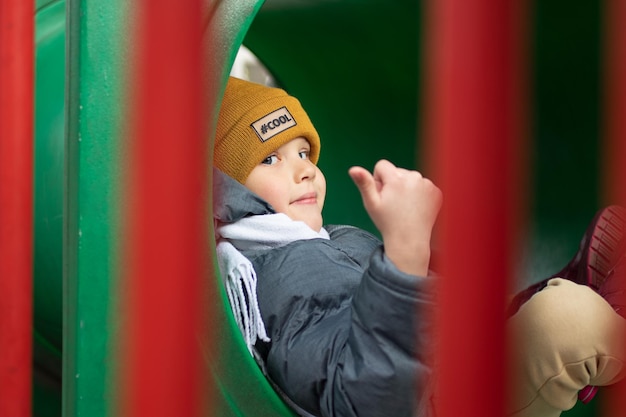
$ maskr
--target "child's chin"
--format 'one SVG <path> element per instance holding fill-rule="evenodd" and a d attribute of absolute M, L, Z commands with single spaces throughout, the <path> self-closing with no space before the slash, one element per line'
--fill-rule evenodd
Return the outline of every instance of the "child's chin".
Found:
<path fill-rule="evenodd" d="M 310 228 L 316 232 L 320 232 L 322 228 L 323 223 L 321 218 L 313 220 L 313 219 L 306 219 L 300 220 L 303 222 Z"/>

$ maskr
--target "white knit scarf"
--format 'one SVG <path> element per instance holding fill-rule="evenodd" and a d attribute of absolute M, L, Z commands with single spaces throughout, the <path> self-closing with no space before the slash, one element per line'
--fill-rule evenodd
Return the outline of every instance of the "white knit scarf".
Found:
<path fill-rule="evenodd" d="M 327 231 L 322 228 L 319 233 L 313 230 L 301 221 L 293 221 L 286 214 L 278 213 L 277 214 L 259 215 L 244 218 L 234 223 L 222 224 L 217 227 L 217 233 L 220 238 L 216 249 L 219 267 L 222 275 L 225 279 L 225 285 L 231 308 L 249 351 L 252 355 L 252 348 L 258 339 L 265 341 L 269 341 L 258 305 L 256 290 L 257 277 L 251 262 L 238 251 L 243 250 L 268 249 L 280 247 L 297 240 L 303 240 L 319 238 L 330 239 Z"/>

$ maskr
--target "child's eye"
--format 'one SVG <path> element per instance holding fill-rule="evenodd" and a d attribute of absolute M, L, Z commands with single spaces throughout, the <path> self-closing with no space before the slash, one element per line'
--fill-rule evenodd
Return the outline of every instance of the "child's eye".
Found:
<path fill-rule="evenodd" d="M 310 150 L 303 150 L 299 152 L 299 157 L 302 159 L 308 159 L 310 154 Z"/>
<path fill-rule="evenodd" d="M 277 156 L 275 155 L 271 155 L 267 157 L 260 163 L 263 164 L 268 165 L 272 165 L 276 163 L 278 160 Z"/>

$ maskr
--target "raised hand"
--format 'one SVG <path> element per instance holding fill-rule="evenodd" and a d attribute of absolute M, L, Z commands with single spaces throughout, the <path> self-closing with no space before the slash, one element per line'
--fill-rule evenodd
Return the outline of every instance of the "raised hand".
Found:
<path fill-rule="evenodd" d="M 360 191 L 365 209 L 382 235 L 387 257 L 402 271 L 416 275 L 427 275 L 430 255 L 430 241 L 432 232 L 442 201 L 441 191 L 430 181 L 418 172 L 397 167 L 387 160 L 381 160 L 375 165 L 373 174 L 361 167 L 350 167 L 349 174 Z"/>

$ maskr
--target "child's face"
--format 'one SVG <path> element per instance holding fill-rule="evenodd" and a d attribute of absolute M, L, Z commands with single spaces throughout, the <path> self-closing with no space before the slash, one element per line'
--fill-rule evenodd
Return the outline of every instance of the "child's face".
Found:
<path fill-rule="evenodd" d="M 298 137 L 285 144 L 269 155 L 258 165 L 251 172 L 244 185 L 272 205 L 275 210 L 288 216 L 293 220 L 302 221 L 315 231 L 319 231 L 323 225 L 322 214 L 321 214 L 325 198 L 326 186 L 325 178 L 319 168 L 309 160 L 310 145 L 306 139 Z"/>

